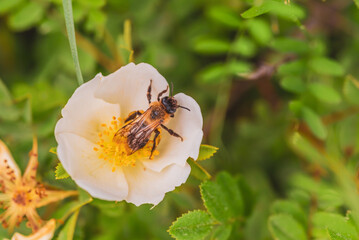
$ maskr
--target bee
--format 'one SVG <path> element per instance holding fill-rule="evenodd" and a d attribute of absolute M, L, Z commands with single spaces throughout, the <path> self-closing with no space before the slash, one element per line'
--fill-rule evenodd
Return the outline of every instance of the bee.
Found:
<path fill-rule="evenodd" d="M 160 128 L 164 129 L 172 136 L 179 138 L 183 141 L 183 138 L 179 134 L 168 128 L 164 125 L 172 118 L 174 117 L 174 114 L 179 107 L 190 111 L 190 109 L 183 106 L 178 105 L 176 99 L 172 95 L 170 96 L 160 97 L 168 91 L 169 87 L 159 93 L 157 97 L 157 101 L 151 103 L 151 98 L 152 80 L 151 78 L 147 93 L 147 99 L 150 107 L 145 111 L 135 111 L 129 114 L 129 115 L 125 120 L 125 125 L 116 132 L 113 138 L 113 142 L 120 142 L 121 138 L 125 138 L 127 143 L 126 148 L 126 154 L 130 155 L 143 148 L 147 144 L 151 137 L 152 133 L 154 133 L 153 144 L 149 158 L 152 159 L 152 155 L 156 148 L 158 143 L 157 139 L 160 133 Z M 171 91 L 173 94 L 173 85 Z"/>

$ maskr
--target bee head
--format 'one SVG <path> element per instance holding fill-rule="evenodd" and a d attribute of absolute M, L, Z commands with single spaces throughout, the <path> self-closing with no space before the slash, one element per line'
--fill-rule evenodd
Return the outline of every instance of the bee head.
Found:
<path fill-rule="evenodd" d="M 161 98 L 161 102 L 165 108 L 167 113 L 171 114 L 175 113 L 178 107 L 177 102 L 173 97 L 166 97 L 168 96 Z"/>
<path fill-rule="evenodd" d="M 175 98 L 171 96 L 170 97 L 166 96 L 161 99 L 161 102 L 165 108 L 167 113 L 170 114 L 174 114 L 176 112 L 177 108 L 183 108 L 189 111 L 191 110 L 187 108 L 179 105 L 177 104 L 177 100 L 173 99 Z"/>

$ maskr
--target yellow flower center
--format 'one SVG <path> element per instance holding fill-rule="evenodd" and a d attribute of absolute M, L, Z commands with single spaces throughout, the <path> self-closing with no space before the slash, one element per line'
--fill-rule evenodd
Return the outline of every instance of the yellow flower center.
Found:
<path fill-rule="evenodd" d="M 117 167 L 135 166 L 137 160 L 144 159 L 150 159 L 153 143 L 153 139 L 149 140 L 145 146 L 131 154 L 128 154 L 128 147 L 127 138 L 123 137 L 113 141 L 113 138 L 116 133 L 124 124 L 121 118 L 116 118 L 114 115 L 110 124 L 103 123 L 100 127 L 100 131 L 98 135 L 99 139 L 97 146 L 92 149 L 97 152 L 99 158 L 104 160 L 112 164 L 112 171 L 114 172 Z M 152 155 L 151 159 L 160 153 L 156 150 L 155 150 Z M 160 135 L 155 142 L 159 143 Z"/>

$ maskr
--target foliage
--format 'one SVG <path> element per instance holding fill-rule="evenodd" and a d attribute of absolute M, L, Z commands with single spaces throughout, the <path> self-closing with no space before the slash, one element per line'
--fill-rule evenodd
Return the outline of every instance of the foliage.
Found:
<path fill-rule="evenodd" d="M 138 207 L 122 202 L 109 202 L 92 198 L 80 189 L 79 199 L 71 199 L 42 210 L 40 216 L 60 220 L 54 236 L 63 239 L 248 239 L 254 240 L 277 239 L 358 239 L 359 231 L 358 171 L 359 137 L 359 71 L 357 67 L 359 46 L 356 40 L 359 27 L 358 1 L 343 0 L 323 1 L 288 0 L 244 1 L 174 1 L 73 0 L 71 15 L 69 1 L 54 0 L 46 1 L 14 0 L 0 0 L 0 137 L 10 148 L 21 169 L 25 168 L 34 133 L 39 137 L 39 174 L 44 183 L 62 189 L 76 189 L 76 185 L 57 161 L 55 148 L 54 129 L 62 108 L 79 84 L 81 73 L 85 82 L 100 72 L 107 75 L 130 61 L 152 63 L 175 87 L 175 92 L 184 92 L 199 101 L 204 118 L 204 137 L 198 160 L 188 159 L 192 171 L 188 182 L 165 196 L 164 201 L 151 210 L 148 205 Z M 0 238 L 12 238 L 7 231 L 0 227 Z M 28 234 L 26 226 L 22 224 L 15 230 Z M 76 38 L 71 31 L 72 20 Z"/>

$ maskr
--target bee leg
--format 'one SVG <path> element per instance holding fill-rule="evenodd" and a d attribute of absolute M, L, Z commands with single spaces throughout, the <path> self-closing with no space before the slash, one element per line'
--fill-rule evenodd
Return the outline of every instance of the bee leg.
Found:
<path fill-rule="evenodd" d="M 150 84 L 147 91 L 147 98 L 150 105 L 151 102 L 151 92 L 152 82 L 152 78 L 150 81 Z"/>
<path fill-rule="evenodd" d="M 167 92 L 169 87 L 168 88 L 168 84 L 166 88 L 166 89 L 159 93 L 157 97 L 157 101 L 160 101 L 160 97 L 165 93 Z"/>
<path fill-rule="evenodd" d="M 154 130 L 155 134 L 153 141 L 153 145 L 151 150 L 151 154 L 149 158 L 150 159 L 152 160 L 153 158 L 153 153 L 155 150 L 157 146 L 157 140 L 156 142 L 158 135 L 159 137 L 160 131 L 157 129 Z"/>
<path fill-rule="evenodd" d="M 167 128 L 165 125 L 161 124 L 161 127 L 167 131 L 170 135 L 177 137 L 181 139 L 182 142 L 183 140 L 183 138 L 178 134 L 171 129 Z"/>
<path fill-rule="evenodd" d="M 141 115 L 142 115 L 143 111 L 133 111 L 135 112 L 131 112 L 127 118 L 125 119 L 125 123 L 127 123 L 127 122 L 132 120 Z"/>

